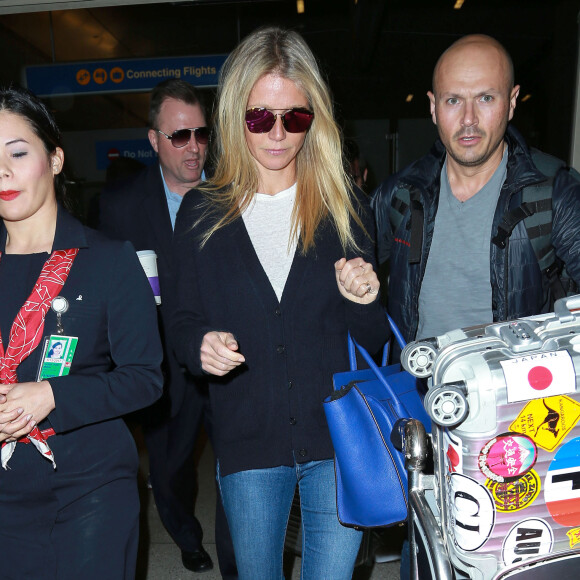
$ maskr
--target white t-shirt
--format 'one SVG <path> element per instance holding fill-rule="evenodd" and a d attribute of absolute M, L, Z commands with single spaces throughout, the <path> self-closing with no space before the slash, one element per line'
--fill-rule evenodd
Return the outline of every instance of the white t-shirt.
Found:
<path fill-rule="evenodd" d="M 255 251 L 262 266 L 267 275 L 279 301 L 280 301 L 293 260 L 297 245 L 297 238 L 290 240 L 291 218 L 295 200 L 297 188 L 295 183 L 289 188 L 274 195 L 257 193 L 253 201 L 244 213 L 242 217 Z"/>

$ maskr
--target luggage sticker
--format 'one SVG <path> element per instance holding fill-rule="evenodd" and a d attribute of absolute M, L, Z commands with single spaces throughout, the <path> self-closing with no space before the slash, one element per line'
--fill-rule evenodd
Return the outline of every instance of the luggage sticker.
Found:
<path fill-rule="evenodd" d="M 540 518 L 529 518 L 520 521 L 513 526 L 506 536 L 502 548 L 502 558 L 505 565 L 510 566 L 530 558 L 548 554 L 552 551 L 554 539 L 554 535 L 552 529 L 546 521 Z"/>
<path fill-rule="evenodd" d="M 509 513 L 519 511 L 531 505 L 540 493 L 541 483 L 539 475 L 532 469 L 515 481 L 503 482 L 497 482 L 487 479 L 485 485 L 491 492 L 498 512 Z"/>
<path fill-rule="evenodd" d="M 544 497 L 547 508 L 553 520 L 559 524 L 567 527 L 580 526 L 580 438 L 574 438 L 562 446 L 555 455 L 548 469 L 545 480 L 544 489 Z"/>
<path fill-rule="evenodd" d="M 478 465 L 483 474 L 489 479 L 498 482 L 512 481 L 518 479 L 530 470 L 535 464 L 537 457 L 537 447 L 531 438 L 526 435 L 508 432 L 496 436 L 486 443 L 479 454 Z"/>
<path fill-rule="evenodd" d="M 534 354 L 500 361 L 506 381 L 508 402 L 512 403 L 576 392 L 576 376 L 571 357 L 567 351 L 556 351 Z"/>
<path fill-rule="evenodd" d="M 540 447 L 548 451 L 554 451 L 576 424 L 580 416 L 580 403 L 566 396 L 555 396 L 542 399 L 536 399 L 527 403 L 523 409 L 509 427 L 510 431 L 521 433 L 529 437 Z"/>
<path fill-rule="evenodd" d="M 455 541 L 458 547 L 466 551 L 475 551 L 485 544 L 490 537 L 495 524 L 495 517 L 496 513 L 493 499 L 489 491 L 482 485 L 470 477 L 457 473 L 453 473 L 448 476 L 447 497 L 447 504 L 450 508 L 450 520 Z"/>
<path fill-rule="evenodd" d="M 569 542 L 570 548 L 574 548 L 580 541 L 580 527 L 579 527 L 568 530 L 566 533 L 569 539 Z"/>
<path fill-rule="evenodd" d="M 463 454 L 461 441 L 446 428 L 443 432 L 443 436 L 444 446 L 447 450 L 445 454 L 446 456 L 446 460 L 447 470 L 450 472 L 456 472 L 463 473 Z"/>

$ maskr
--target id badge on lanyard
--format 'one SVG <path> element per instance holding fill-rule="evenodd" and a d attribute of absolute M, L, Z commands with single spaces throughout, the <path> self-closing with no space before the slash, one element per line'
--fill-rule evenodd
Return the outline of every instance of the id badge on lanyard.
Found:
<path fill-rule="evenodd" d="M 37 381 L 59 376 L 64 376 L 69 374 L 72 362 L 78 341 L 77 337 L 58 335 L 51 335 L 44 338 L 42 354 L 37 379 Z"/>
<path fill-rule="evenodd" d="M 37 381 L 59 376 L 64 376 L 69 374 L 78 341 L 78 337 L 68 336 L 64 336 L 64 330 L 62 323 L 61 315 L 68 310 L 68 302 L 64 297 L 58 296 L 52 300 L 51 308 L 57 313 L 57 334 L 55 334 L 44 337 L 42 345 L 42 352 L 37 377 Z"/>

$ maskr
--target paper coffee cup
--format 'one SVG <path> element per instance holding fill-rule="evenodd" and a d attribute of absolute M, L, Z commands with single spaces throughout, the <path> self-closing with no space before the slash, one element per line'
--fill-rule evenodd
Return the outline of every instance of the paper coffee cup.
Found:
<path fill-rule="evenodd" d="M 143 250 L 137 252 L 138 257 L 148 279 L 155 297 L 156 304 L 161 304 L 160 289 L 157 266 L 157 256 L 154 250 Z"/>

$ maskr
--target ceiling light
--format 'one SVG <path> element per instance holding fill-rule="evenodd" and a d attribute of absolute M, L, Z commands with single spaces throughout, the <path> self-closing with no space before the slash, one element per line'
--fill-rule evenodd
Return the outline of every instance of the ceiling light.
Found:
<path fill-rule="evenodd" d="M 297 8 L 297 13 L 299 14 L 303 14 L 305 10 L 304 1 L 305 0 L 297 0 L 296 4 Z"/>
<path fill-rule="evenodd" d="M 456 0 L 455 4 L 454 5 L 454 9 L 459 10 L 463 5 L 464 4 L 464 0 Z"/>
<path fill-rule="evenodd" d="M 528 93 L 529 94 L 526 94 L 523 98 L 522 96 L 521 102 L 525 102 L 531 98 L 532 96 L 532 95 Z"/>
<path fill-rule="evenodd" d="M 406 102 L 408 103 L 412 101 L 414 97 L 414 95 L 412 94 L 408 94 L 406 98 Z"/>

